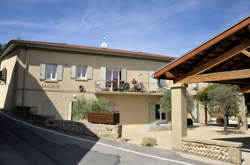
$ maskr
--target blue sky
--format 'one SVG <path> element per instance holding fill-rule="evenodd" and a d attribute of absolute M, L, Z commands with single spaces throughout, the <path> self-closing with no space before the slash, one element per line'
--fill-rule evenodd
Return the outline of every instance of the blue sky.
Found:
<path fill-rule="evenodd" d="M 147 52 L 160 54 L 179 57 L 220 32 L 246 17 L 250 14 L 250 0 L 71 0 L 0 0 L 0 43 L 5 43 L 12 39 L 20 38 L 26 40 L 57 42 L 99 47 L 104 35 L 106 35 L 109 48 Z"/>

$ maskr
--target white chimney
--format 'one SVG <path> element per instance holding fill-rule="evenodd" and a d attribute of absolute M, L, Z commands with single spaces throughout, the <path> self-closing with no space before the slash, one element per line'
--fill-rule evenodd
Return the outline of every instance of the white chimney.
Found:
<path fill-rule="evenodd" d="M 103 41 L 101 44 L 101 48 L 107 48 L 106 37 L 107 36 L 104 36 Z"/>

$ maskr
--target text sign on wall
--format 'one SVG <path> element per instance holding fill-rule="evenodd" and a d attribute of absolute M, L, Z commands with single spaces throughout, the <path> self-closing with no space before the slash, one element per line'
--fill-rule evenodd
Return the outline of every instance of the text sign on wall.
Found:
<path fill-rule="evenodd" d="M 60 85 L 58 84 L 42 84 L 41 86 L 44 88 L 50 88 L 59 89 L 60 87 Z"/>

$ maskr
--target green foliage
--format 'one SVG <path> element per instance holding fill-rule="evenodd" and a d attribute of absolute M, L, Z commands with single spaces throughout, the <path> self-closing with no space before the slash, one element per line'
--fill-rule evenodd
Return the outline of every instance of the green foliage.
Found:
<path fill-rule="evenodd" d="M 109 112 L 110 106 L 110 102 L 106 99 L 104 97 L 100 97 L 98 100 L 91 100 L 90 103 L 90 107 L 92 112 L 101 112 L 99 111 L 105 112 Z"/>
<path fill-rule="evenodd" d="M 160 100 L 161 110 L 164 112 L 171 112 L 171 92 L 167 92 L 167 94 L 166 92 Z M 193 96 L 192 96 L 188 94 L 187 95 L 187 112 L 190 113 L 193 111 L 194 103 Z"/>
<path fill-rule="evenodd" d="M 195 100 L 201 104 L 205 106 L 208 106 L 208 104 L 210 100 L 208 96 L 208 92 L 214 89 L 219 86 L 221 85 L 218 84 L 212 84 L 214 85 L 209 85 L 198 92 L 194 97 Z"/>
<path fill-rule="evenodd" d="M 208 92 L 208 97 L 209 101 L 208 106 L 212 109 L 218 111 L 227 116 L 237 115 L 239 106 L 238 104 L 239 102 L 239 93 L 238 88 L 227 85 L 220 85 L 216 87 Z"/>
<path fill-rule="evenodd" d="M 160 102 L 161 110 L 164 112 L 168 112 L 166 113 L 171 112 L 171 92 L 168 92 L 164 94 L 162 98 L 161 96 Z"/>
<path fill-rule="evenodd" d="M 72 117 L 78 120 L 87 119 L 88 117 L 88 112 L 92 111 L 93 112 L 108 112 L 110 107 L 110 105 L 109 101 L 102 97 L 97 100 L 86 100 L 85 97 L 80 97 L 74 104 L 72 112 Z"/>
<path fill-rule="evenodd" d="M 78 120 L 87 119 L 88 115 L 88 111 L 90 110 L 90 105 L 87 100 L 83 97 L 82 97 L 78 99 L 77 98 L 76 104 L 75 102 L 73 108 L 72 113 L 72 117 Z"/>

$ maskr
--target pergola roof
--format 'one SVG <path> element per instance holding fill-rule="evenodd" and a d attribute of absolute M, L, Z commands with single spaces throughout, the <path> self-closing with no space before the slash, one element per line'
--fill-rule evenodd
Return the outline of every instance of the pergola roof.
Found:
<path fill-rule="evenodd" d="M 240 87 L 243 92 L 250 92 L 250 17 L 248 17 L 243 20 L 220 34 L 179 58 L 155 72 L 154 78 L 161 79 L 168 79 L 172 80 L 176 83 L 189 83 L 210 82 L 217 83 L 236 84 Z"/>

